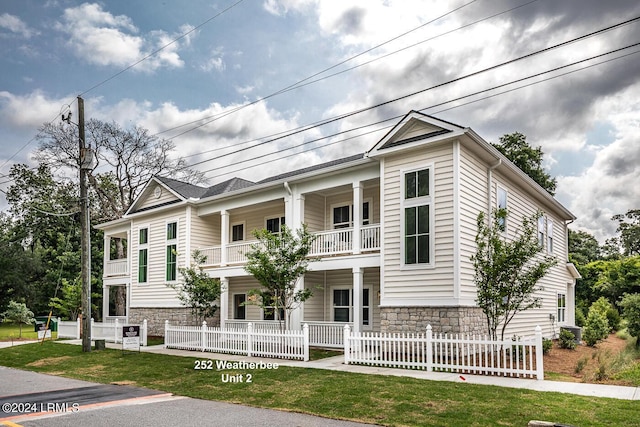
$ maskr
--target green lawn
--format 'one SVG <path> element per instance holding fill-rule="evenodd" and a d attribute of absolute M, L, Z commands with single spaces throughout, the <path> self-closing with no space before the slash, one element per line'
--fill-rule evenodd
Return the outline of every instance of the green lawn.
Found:
<path fill-rule="evenodd" d="M 553 393 L 547 393 L 462 383 L 438 382 L 415 379 L 287 367 L 277 369 L 216 371 L 214 362 L 213 370 L 194 368 L 198 359 L 147 353 L 124 354 L 116 349 L 83 353 L 80 346 L 49 342 L 0 349 L 0 365 L 103 383 L 123 383 L 156 389 L 191 397 L 231 402 L 261 407 L 282 409 L 334 418 L 397 426 L 429 425 L 434 426 L 462 425 L 467 426 L 523 426 L 533 419 L 544 420 L 573 425 L 608 426 L 637 426 L 639 402 Z M 223 383 L 223 374 L 243 375 L 244 383 Z M 251 383 L 246 382 L 247 374 L 251 374 Z"/>
<path fill-rule="evenodd" d="M 20 329 L 19 325 L 11 323 L 0 322 L 0 341 L 23 340 L 33 340 L 37 339 L 37 332 L 34 332 L 34 324 L 28 325 L 22 324 L 22 338 L 20 338 Z M 57 332 L 52 332 L 53 339 L 57 337 Z"/>

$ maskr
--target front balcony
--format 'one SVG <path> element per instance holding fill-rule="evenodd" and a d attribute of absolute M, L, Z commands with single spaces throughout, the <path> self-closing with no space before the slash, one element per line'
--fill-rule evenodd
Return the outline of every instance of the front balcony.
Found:
<path fill-rule="evenodd" d="M 123 277 L 128 276 L 129 272 L 129 263 L 127 258 L 119 259 L 107 260 L 104 265 L 104 277 Z"/>
<path fill-rule="evenodd" d="M 354 241 L 354 228 L 343 228 L 313 233 L 316 237 L 311 249 L 310 257 L 326 257 L 348 255 L 363 253 L 379 252 L 380 248 L 380 224 L 363 226 L 360 230 L 360 235 L 359 242 Z M 257 241 L 247 241 L 239 243 L 231 243 L 226 246 L 226 265 L 242 264 L 247 263 L 246 254 Z M 222 266 L 222 246 L 207 247 L 201 248 L 198 250 L 206 257 L 205 266 L 214 267 Z"/>

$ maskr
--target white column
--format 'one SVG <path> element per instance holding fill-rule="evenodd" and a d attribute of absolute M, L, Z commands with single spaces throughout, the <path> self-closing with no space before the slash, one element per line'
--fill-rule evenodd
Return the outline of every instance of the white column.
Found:
<path fill-rule="evenodd" d="M 293 218 L 294 222 L 290 225 L 293 230 L 301 228 L 304 222 L 305 202 L 305 196 L 301 194 L 294 194 Z"/>
<path fill-rule="evenodd" d="M 221 213 L 221 255 L 220 253 L 221 261 L 221 266 L 226 266 L 227 262 L 227 246 L 229 242 L 229 236 L 230 216 L 228 211 L 224 210 Z"/>
<path fill-rule="evenodd" d="M 362 318 L 362 300 L 363 278 L 363 268 L 359 267 L 354 267 L 352 271 L 353 273 L 353 332 L 358 334 L 361 330 Z"/>
<path fill-rule="evenodd" d="M 220 327 L 225 328 L 226 321 L 228 320 L 229 308 L 229 279 L 225 277 L 221 277 L 220 280 L 221 284 L 220 303 Z"/>
<path fill-rule="evenodd" d="M 108 314 L 109 314 L 109 291 L 110 287 L 107 285 L 103 285 L 103 301 L 102 305 L 103 305 L 102 309 L 103 317 L 101 321 L 106 322 Z"/>
<path fill-rule="evenodd" d="M 302 322 L 304 317 L 304 303 L 302 303 L 297 307 L 291 311 L 290 316 L 288 323 L 289 328 L 293 330 L 301 330 L 302 326 Z M 297 292 L 304 289 L 305 284 L 304 275 L 298 279 L 295 288 L 295 292 Z"/>
<path fill-rule="evenodd" d="M 104 272 L 103 275 L 107 275 L 107 267 L 108 263 L 110 260 L 110 244 L 111 236 L 105 233 L 103 239 L 103 263 L 104 267 L 103 268 Z"/>
<path fill-rule="evenodd" d="M 567 287 L 566 304 L 566 313 L 567 319 L 565 319 L 568 325 L 575 326 L 575 279 L 573 283 L 569 283 Z"/>
<path fill-rule="evenodd" d="M 354 224 L 353 229 L 353 253 L 358 255 L 361 251 L 361 237 L 362 217 L 363 195 L 362 182 L 353 182 L 353 220 Z"/>

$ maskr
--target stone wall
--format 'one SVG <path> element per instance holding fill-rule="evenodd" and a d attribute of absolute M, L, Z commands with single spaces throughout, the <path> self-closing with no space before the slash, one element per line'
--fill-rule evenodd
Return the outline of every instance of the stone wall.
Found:
<path fill-rule="evenodd" d="M 476 307 L 381 307 L 381 332 L 425 332 L 428 324 L 430 324 L 434 333 L 448 333 L 483 334 L 487 333 L 486 319 L 480 308 Z"/>
<path fill-rule="evenodd" d="M 142 324 L 143 320 L 147 320 L 147 332 L 149 336 L 164 336 L 164 329 L 165 321 L 169 320 L 170 324 L 174 325 L 189 326 L 200 326 L 201 322 L 196 319 L 191 313 L 190 309 L 186 308 L 130 308 L 129 313 L 129 322 L 135 324 L 139 323 Z M 219 310 L 214 317 L 206 319 L 208 326 L 219 326 Z"/>

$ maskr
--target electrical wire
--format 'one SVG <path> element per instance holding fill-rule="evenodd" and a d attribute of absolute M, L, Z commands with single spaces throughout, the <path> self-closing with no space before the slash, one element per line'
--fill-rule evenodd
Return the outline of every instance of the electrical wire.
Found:
<path fill-rule="evenodd" d="M 329 124 L 384 106 L 448 85 L 506 66 L 525 59 L 530 58 L 593 36 L 630 23 L 635 21 L 640 20 L 640 16 L 617 24 L 556 44 L 504 62 L 479 70 L 464 75 L 450 80 L 379 103 L 310 124 L 297 127 L 287 133 L 263 141 L 253 145 L 222 154 L 214 158 L 204 160 L 186 165 L 185 168 L 199 165 L 251 149 L 314 129 Z M 258 138 L 251 141 L 256 141 L 263 138 Z M 244 145 L 244 142 L 239 145 Z"/>
<path fill-rule="evenodd" d="M 422 108 L 416 111 L 423 111 L 480 94 L 488 92 L 549 73 L 563 69 L 633 47 L 640 46 L 640 42 L 628 46 L 571 63 L 515 80 L 483 90 L 479 91 L 435 104 Z M 295 146 L 289 147 L 254 158 L 234 162 L 232 166 L 259 160 L 269 156 L 277 154 L 322 140 L 332 138 L 359 129 L 361 129 L 392 120 L 397 120 L 405 115 L 397 115 L 383 120 L 336 133 L 299 144 Z M 488 96 L 482 99 L 486 99 L 544 82 L 599 65 L 629 56 L 640 52 L 640 50 L 624 55 L 564 73 L 499 93 Z M 248 169 L 245 167 L 208 177 L 212 179 Z M 436 113 L 446 111 L 482 100 L 478 99 L 467 103 L 441 110 Z M 291 155 L 279 158 L 274 160 L 261 162 L 260 166 L 278 160 L 300 154 L 300 152 L 296 152 Z M 339 142 L 343 142 L 342 140 L 304 151 L 305 152 L 321 149 Z M 391 125 L 365 133 L 368 134 L 392 127 Z M 204 173 L 210 172 L 217 169 L 210 169 Z"/>

